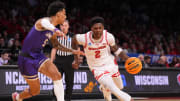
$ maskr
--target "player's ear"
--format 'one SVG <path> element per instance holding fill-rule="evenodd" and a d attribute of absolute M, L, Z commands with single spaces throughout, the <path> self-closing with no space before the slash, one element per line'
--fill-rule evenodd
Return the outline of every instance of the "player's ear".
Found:
<path fill-rule="evenodd" d="M 93 27 L 90 28 L 92 32 L 93 28 Z"/>
<path fill-rule="evenodd" d="M 57 12 L 56 15 L 58 18 L 60 16 L 60 12 Z"/>
<path fill-rule="evenodd" d="M 102 26 L 103 31 L 104 30 L 104 26 Z"/>
<path fill-rule="evenodd" d="M 56 13 L 57 18 L 58 17 L 61 16 L 62 12 L 63 11 L 60 11 Z"/>

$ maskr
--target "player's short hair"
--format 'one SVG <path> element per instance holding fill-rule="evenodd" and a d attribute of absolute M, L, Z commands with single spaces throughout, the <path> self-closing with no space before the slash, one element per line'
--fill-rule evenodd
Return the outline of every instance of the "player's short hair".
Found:
<path fill-rule="evenodd" d="M 94 24 L 99 23 L 103 24 L 104 27 L 104 18 L 103 18 L 99 16 L 96 16 L 92 18 L 90 22 L 90 29 Z"/>
<path fill-rule="evenodd" d="M 52 2 L 48 7 L 47 14 L 48 16 L 52 16 L 56 15 L 56 13 L 64 9 L 65 9 L 65 4 L 63 2 L 59 1 L 54 1 L 56 2 Z"/>

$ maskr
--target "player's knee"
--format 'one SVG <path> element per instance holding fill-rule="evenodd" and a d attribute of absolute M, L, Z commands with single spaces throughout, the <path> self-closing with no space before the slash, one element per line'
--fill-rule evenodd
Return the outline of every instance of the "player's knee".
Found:
<path fill-rule="evenodd" d="M 119 88 L 121 90 L 125 87 L 122 85 L 120 85 Z"/>
<path fill-rule="evenodd" d="M 40 85 L 35 87 L 30 88 L 30 94 L 33 96 L 40 94 Z"/>
<path fill-rule="evenodd" d="M 61 78 L 61 74 L 62 73 L 58 72 L 57 73 L 53 75 L 52 79 L 53 81 L 58 80 L 62 79 Z"/>
<path fill-rule="evenodd" d="M 36 95 L 40 94 L 40 89 L 34 89 L 30 91 L 30 92 L 32 96 L 36 96 Z"/>

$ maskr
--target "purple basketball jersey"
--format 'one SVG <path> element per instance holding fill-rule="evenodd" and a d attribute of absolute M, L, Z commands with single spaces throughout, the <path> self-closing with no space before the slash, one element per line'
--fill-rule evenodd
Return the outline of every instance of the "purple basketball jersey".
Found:
<path fill-rule="evenodd" d="M 49 39 L 47 38 L 53 34 L 53 32 L 51 31 L 46 30 L 42 31 L 39 31 L 35 29 L 35 26 L 32 27 L 32 28 L 25 39 L 23 43 L 22 49 L 22 53 L 25 53 L 31 56 L 32 57 L 29 57 L 19 56 L 18 61 L 18 63 L 21 73 L 26 76 L 32 76 L 37 75 L 38 71 L 38 70 L 40 66 L 47 58 L 48 57 L 45 57 L 42 51 L 43 47 L 45 46 Z"/>

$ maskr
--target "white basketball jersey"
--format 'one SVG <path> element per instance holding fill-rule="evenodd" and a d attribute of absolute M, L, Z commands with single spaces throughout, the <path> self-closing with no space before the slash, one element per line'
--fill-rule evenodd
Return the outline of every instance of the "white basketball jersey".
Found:
<path fill-rule="evenodd" d="M 90 31 L 85 34 L 78 34 L 76 37 L 77 40 L 79 44 L 83 45 L 84 47 L 84 49 L 88 65 L 89 65 L 90 69 L 101 67 L 105 65 L 106 64 L 114 63 L 114 56 L 111 54 L 110 47 L 111 46 L 115 45 L 115 41 L 114 36 L 105 30 L 104 29 L 102 37 L 98 40 L 99 41 L 93 39 L 92 36 L 92 31 Z"/>

